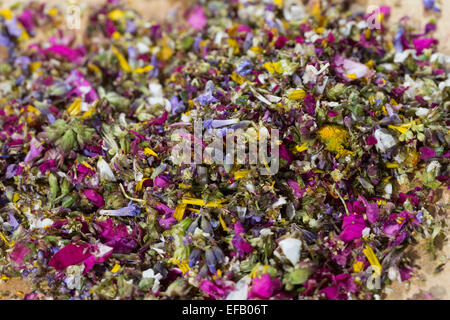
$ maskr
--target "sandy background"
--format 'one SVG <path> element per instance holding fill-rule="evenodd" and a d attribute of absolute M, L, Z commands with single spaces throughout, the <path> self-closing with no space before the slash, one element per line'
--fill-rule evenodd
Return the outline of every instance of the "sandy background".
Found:
<path fill-rule="evenodd" d="M 435 298 L 450 300 L 450 268 L 447 263 L 442 266 L 450 257 L 450 242 L 445 240 L 440 247 L 435 260 L 431 260 L 422 243 L 409 250 L 409 256 L 418 270 L 416 276 L 409 281 L 401 283 L 395 283 L 389 288 L 391 292 L 387 295 L 387 299 L 394 299 L 421 298 L 419 294 L 422 290 L 426 292 L 432 292 Z M 432 18 L 436 19 L 437 31 L 433 34 L 439 41 L 438 48 L 440 52 L 450 55 L 450 0 L 441 0 L 442 13 L 426 12 L 421 0 L 355 0 L 354 9 L 365 9 L 372 5 L 391 5 L 391 16 L 388 21 L 387 25 L 393 25 L 402 17 L 406 15 L 410 18 L 409 22 L 418 32 L 422 32 L 426 23 Z M 175 14 L 177 8 L 179 13 L 189 2 L 189 0 L 125 0 L 129 7 L 136 8 L 147 20 L 157 20 Z M 29 287 L 21 277 L 16 279 L 0 280 L 0 299 L 21 299 L 25 293 L 30 291 Z M 82 0 L 47 0 L 46 3 L 71 3 L 80 5 L 84 12 L 81 24 L 86 26 L 87 10 L 91 5 L 103 4 L 103 0 L 92 0 L 88 1 Z M 0 8 L 5 8 L 19 1 L 11 0 L 0 0 Z M 449 205 L 449 192 L 444 192 L 439 203 Z M 442 208 L 436 209 L 439 213 L 447 216 L 447 220 L 450 224 L 448 210 Z M 83 33 L 79 32 L 80 38 Z"/>

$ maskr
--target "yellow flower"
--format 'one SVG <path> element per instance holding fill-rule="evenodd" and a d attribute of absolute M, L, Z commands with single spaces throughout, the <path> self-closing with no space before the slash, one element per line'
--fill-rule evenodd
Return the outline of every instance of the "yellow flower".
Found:
<path fill-rule="evenodd" d="M 235 72 L 233 72 L 231 78 L 232 80 L 240 85 L 244 84 L 243 83 L 247 81 L 244 77 L 240 75 Z"/>
<path fill-rule="evenodd" d="M 118 9 L 116 9 L 108 13 L 108 17 L 112 20 L 115 21 L 120 19 L 124 17 L 125 15 L 126 14 L 122 11 Z"/>
<path fill-rule="evenodd" d="M 4 17 L 6 20 L 10 20 L 14 17 L 13 16 L 12 12 L 8 9 L 2 9 L 0 12 L 0 16 Z"/>
<path fill-rule="evenodd" d="M 239 170 L 241 171 L 236 171 L 234 174 L 234 179 L 237 180 L 238 180 L 247 176 L 249 171 L 250 170 Z"/>
<path fill-rule="evenodd" d="M 258 54 L 262 54 L 264 51 L 264 49 L 260 47 L 251 47 L 250 50 L 255 53 Z"/>
<path fill-rule="evenodd" d="M 387 163 L 386 166 L 388 168 L 397 168 L 399 166 L 398 163 L 394 162 L 390 162 L 392 163 Z"/>
<path fill-rule="evenodd" d="M 305 91 L 301 89 L 296 89 L 298 90 L 293 90 L 289 95 L 289 99 L 292 100 L 301 100 L 305 98 L 306 97 L 306 93 Z"/>
<path fill-rule="evenodd" d="M 161 60 L 166 61 L 167 61 L 173 56 L 174 52 L 174 50 L 170 47 L 166 45 L 164 45 L 161 49 L 158 56 Z"/>
<path fill-rule="evenodd" d="M 283 73 L 283 69 L 280 62 L 266 62 L 264 65 L 264 66 L 271 74 L 275 72 L 279 73 L 279 74 Z"/>
<path fill-rule="evenodd" d="M 227 41 L 230 47 L 234 49 L 233 52 L 235 54 L 239 54 L 240 51 L 239 46 L 236 40 L 234 39 L 232 39 L 228 38 Z"/>
<path fill-rule="evenodd" d="M 349 137 L 348 132 L 342 127 L 338 125 L 326 125 L 320 129 L 318 133 L 320 138 L 322 142 L 326 144 L 326 150 L 340 152 L 344 151 L 344 145 L 347 145 Z"/>
<path fill-rule="evenodd" d="M 190 270 L 189 266 L 188 265 L 185 261 L 180 261 L 180 260 L 175 258 L 171 258 L 169 261 L 169 262 L 178 266 L 183 273 L 183 274 Z"/>
<path fill-rule="evenodd" d="M 363 267 L 364 267 L 364 263 L 360 261 L 356 261 L 353 265 L 353 268 L 354 272 L 358 273 L 358 272 L 362 271 Z"/>

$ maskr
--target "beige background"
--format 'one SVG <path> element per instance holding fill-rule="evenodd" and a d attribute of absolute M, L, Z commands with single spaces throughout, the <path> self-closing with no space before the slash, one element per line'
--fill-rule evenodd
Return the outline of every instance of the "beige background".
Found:
<path fill-rule="evenodd" d="M 430 291 L 438 298 L 445 299 L 450 299 L 450 275 L 448 263 L 438 274 L 432 274 L 441 261 L 447 261 L 450 257 L 450 246 L 447 240 L 437 255 L 437 259 L 432 261 L 424 249 L 424 245 L 420 244 L 409 250 L 411 258 L 418 269 L 418 275 L 410 281 L 402 283 L 394 283 L 391 287 L 392 292 L 388 294 L 387 299 L 402 299 L 411 298 L 421 290 Z M 421 0 L 356 0 L 353 8 L 366 8 L 371 5 L 391 5 L 391 16 L 388 21 L 388 25 L 394 24 L 402 17 L 406 15 L 410 17 L 410 24 L 416 28 L 417 32 L 422 32 L 425 25 L 432 17 L 436 18 L 437 30 L 434 35 L 439 41 L 439 51 L 450 55 L 450 0 L 441 0 L 442 10 L 440 14 L 425 11 Z M 160 19 L 172 13 L 173 8 L 184 8 L 189 0 L 126 0 L 129 6 L 137 9 L 148 20 Z M 0 279 L 0 299 L 11 298 L 22 298 L 24 293 L 29 292 L 29 288 L 21 278 L 4 281 Z M 90 5 L 98 5 L 103 0 L 92 0 L 88 1 L 82 0 L 75 1 L 55 0 L 47 0 L 46 3 L 75 3 L 87 8 Z M 18 1 L 10 0 L 0 0 L 0 8 L 4 8 Z M 449 204 L 449 193 L 447 191 L 439 202 Z M 444 210 L 440 209 L 441 215 Z M 84 19 L 88 16 L 84 14 Z"/>

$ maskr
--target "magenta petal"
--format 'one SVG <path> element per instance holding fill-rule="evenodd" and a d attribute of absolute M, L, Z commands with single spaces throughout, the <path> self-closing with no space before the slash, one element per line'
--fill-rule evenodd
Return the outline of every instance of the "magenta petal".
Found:
<path fill-rule="evenodd" d="M 23 242 L 18 242 L 14 247 L 13 251 L 10 253 L 10 257 L 20 268 L 23 264 L 23 260 L 25 256 L 31 253 L 31 249 Z"/>
<path fill-rule="evenodd" d="M 160 218 L 158 219 L 160 226 L 167 230 L 168 229 L 169 229 L 178 222 L 177 221 L 174 217 L 169 217 L 167 218 Z"/>
<path fill-rule="evenodd" d="M 338 298 L 338 287 L 336 286 L 330 286 L 321 290 L 321 293 L 323 293 L 326 295 L 327 299 L 332 300 L 337 300 Z"/>
<path fill-rule="evenodd" d="M 300 189 L 299 183 L 293 180 L 288 180 L 288 183 L 289 185 L 292 189 L 296 198 L 302 198 L 304 194 L 306 191 L 306 189 Z"/>
<path fill-rule="evenodd" d="M 426 160 L 432 158 L 436 156 L 436 153 L 434 149 L 427 147 L 421 147 L 419 150 L 421 154 L 420 158 L 423 160 Z"/>
<path fill-rule="evenodd" d="M 338 115 L 338 112 L 334 110 L 330 110 L 328 113 L 329 118 L 330 117 L 334 117 Z"/>
<path fill-rule="evenodd" d="M 84 78 L 83 74 L 78 70 L 73 70 L 70 74 L 66 81 L 74 87 L 71 93 L 79 97 L 83 96 L 86 102 L 90 103 L 94 101 L 99 98 L 97 93 L 90 82 Z M 83 88 L 83 90 L 80 89 Z"/>
<path fill-rule="evenodd" d="M 412 41 L 416 50 L 418 54 L 421 54 L 424 49 L 428 49 L 435 43 L 437 43 L 437 40 L 433 38 L 417 38 L 419 39 L 415 39 Z"/>
<path fill-rule="evenodd" d="M 412 216 L 408 211 L 404 210 L 399 214 L 392 213 L 387 221 L 386 220 L 383 226 L 383 231 L 386 235 L 391 236 L 396 235 L 401 229 L 406 222 L 409 217 L 409 220 Z M 402 218 L 399 221 L 398 218 Z"/>
<path fill-rule="evenodd" d="M 279 156 L 283 159 L 285 159 L 289 164 L 292 160 L 292 154 L 284 144 L 281 144 L 279 147 Z"/>
<path fill-rule="evenodd" d="M 167 216 L 168 215 L 172 215 L 174 213 L 174 209 L 172 209 L 168 207 L 164 204 L 159 204 L 155 206 L 152 207 L 156 210 L 161 213 L 162 213 Z"/>
<path fill-rule="evenodd" d="M 100 207 L 104 206 L 104 201 L 101 195 L 94 190 L 90 189 L 86 189 L 85 191 L 84 189 L 84 194 L 88 200 L 89 199 L 95 206 Z"/>
<path fill-rule="evenodd" d="M 65 270 L 68 266 L 75 265 L 80 263 L 86 259 L 91 255 L 87 249 L 90 246 L 87 244 L 74 244 L 70 243 L 57 252 L 49 261 L 49 266 L 53 267 L 58 270 Z"/>
<path fill-rule="evenodd" d="M 374 222 L 375 224 L 379 217 L 379 209 L 377 204 L 375 203 L 371 203 L 366 205 L 366 214 L 369 222 L 373 224 Z"/>
<path fill-rule="evenodd" d="M 54 159 L 50 159 L 48 160 L 43 162 L 39 167 L 42 174 L 43 174 L 47 171 L 55 167 L 56 167 L 56 160 Z"/>
<path fill-rule="evenodd" d="M 232 240 L 232 244 L 236 249 L 240 257 L 244 257 L 248 254 L 253 251 L 253 248 L 250 243 L 247 242 L 243 237 L 239 235 L 235 235 Z"/>
<path fill-rule="evenodd" d="M 32 10 L 31 9 L 27 9 L 25 10 L 24 10 L 18 19 L 24 27 L 28 33 L 33 33 L 34 29 L 33 15 L 34 15 Z"/>
<path fill-rule="evenodd" d="M 59 55 L 72 62 L 77 62 L 80 57 L 79 53 L 77 51 L 66 46 L 60 45 L 54 45 L 44 50 L 47 54 L 48 53 L 50 52 Z"/>
<path fill-rule="evenodd" d="M 244 32 L 251 33 L 252 31 L 252 29 L 246 25 L 242 24 L 235 30 L 238 32 Z"/>
<path fill-rule="evenodd" d="M 281 49 L 288 41 L 288 38 L 282 35 L 280 36 L 279 36 L 275 44 L 275 45 L 277 49 Z"/>
<path fill-rule="evenodd" d="M 355 214 L 351 214 L 353 215 L 345 216 L 342 228 L 342 230 L 343 230 L 339 236 L 341 240 L 345 242 L 349 242 L 353 240 L 358 239 L 362 236 L 362 231 L 366 228 L 366 224 L 362 216 Z"/>
<path fill-rule="evenodd" d="M 259 278 L 253 278 L 251 292 L 251 296 L 256 296 L 260 298 L 266 299 L 270 298 L 273 294 L 274 290 L 274 285 L 269 274 L 264 274 Z"/>
<path fill-rule="evenodd" d="M 371 224 L 376 223 L 379 217 L 379 209 L 377 203 L 369 203 L 364 197 L 360 195 L 359 197 L 363 203 L 366 208 L 366 215 L 368 220 Z"/>
<path fill-rule="evenodd" d="M 377 138 L 376 140 L 375 136 L 371 135 L 372 136 L 368 136 L 366 140 L 366 144 L 369 145 L 374 145 L 378 143 Z"/>
<path fill-rule="evenodd" d="M 236 235 L 239 235 L 245 233 L 245 230 L 242 225 L 240 221 L 236 221 L 234 225 L 234 231 Z"/>
<path fill-rule="evenodd" d="M 315 114 L 316 104 L 316 100 L 313 96 L 308 93 L 304 99 L 304 103 L 305 103 L 306 110 L 308 114 L 313 116 Z"/>
<path fill-rule="evenodd" d="M 164 188 L 170 184 L 170 178 L 165 175 L 158 175 L 154 180 L 154 185 L 158 187 L 159 188 Z"/>
<path fill-rule="evenodd" d="M 84 262 L 85 269 L 82 273 L 87 273 L 93 266 L 95 264 L 104 262 L 113 253 L 113 248 L 106 246 L 102 244 L 95 245 L 83 243 L 78 244 L 70 243 L 57 252 L 49 261 L 49 266 L 53 267 L 58 270 L 63 270 L 72 265 L 76 265 Z"/>
<path fill-rule="evenodd" d="M 30 143 L 30 149 L 27 154 L 24 160 L 25 162 L 29 162 L 31 161 L 40 155 L 43 150 L 43 147 L 40 142 L 35 139 L 32 139 Z"/>
<path fill-rule="evenodd" d="M 105 245 L 100 244 L 94 246 L 90 245 L 91 253 L 83 262 L 85 266 L 85 268 L 83 272 L 85 274 L 90 271 L 95 264 L 99 264 L 104 262 L 105 261 L 110 257 L 113 252 L 113 248 L 110 247 Z"/>
<path fill-rule="evenodd" d="M 200 285 L 199 287 L 202 291 L 206 293 L 212 297 L 216 299 L 219 299 L 225 296 L 226 292 L 221 288 L 210 281 L 208 280 L 203 280 Z"/>

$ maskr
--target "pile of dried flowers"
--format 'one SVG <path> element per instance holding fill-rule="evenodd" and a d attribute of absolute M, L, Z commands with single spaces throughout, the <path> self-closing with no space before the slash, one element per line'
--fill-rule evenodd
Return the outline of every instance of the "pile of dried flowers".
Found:
<path fill-rule="evenodd" d="M 34 289 L 25 299 L 374 299 L 382 295 L 384 286 L 397 279 L 403 281 L 412 276 L 413 268 L 403 256 L 404 249 L 421 239 L 427 239 L 432 251 L 435 238 L 444 230 L 446 223 L 426 209 L 437 201 L 438 190 L 448 189 L 450 84 L 449 57 L 435 52 L 434 22 L 427 23 L 424 33 L 414 33 L 402 19 L 391 33 L 383 25 L 391 10 L 384 6 L 371 13 L 350 12 L 347 1 L 314 1 L 311 6 L 295 0 L 198 1 L 185 14 L 183 21 L 150 22 L 112 0 L 91 14 L 81 46 L 74 41 L 76 32 L 66 30 L 64 13 L 46 4 L 0 10 L 0 45 L 9 53 L 0 65 L 0 101 L 1 279 L 18 276 L 28 279 Z M 205 130 L 216 134 L 249 127 L 279 129 L 279 171 L 274 175 L 261 175 L 257 164 L 176 164 L 171 153 L 179 142 L 187 139 L 202 149 L 206 146 L 194 136 L 194 119 L 202 119 Z M 433 1 L 426 1 L 427 8 L 438 10 Z M 243 136 L 246 141 L 260 137 Z"/>

